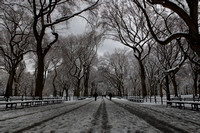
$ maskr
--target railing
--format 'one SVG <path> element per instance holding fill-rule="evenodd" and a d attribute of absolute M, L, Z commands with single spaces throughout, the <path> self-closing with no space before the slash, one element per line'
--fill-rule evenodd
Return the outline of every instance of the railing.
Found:
<path fill-rule="evenodd" d="M 184 98 L 176 97 L 175 98 L 171 98 L 171 100 L 175 100 L 184 101 L 198 101 L 199 103 L 200 99 L 199 97 L 188 98 Z"/>
<path fill-rule="evenodd" d="M 32 96 L 34 97 L 28 96 L 12 96 L 8 98 L 10 99 L 5 98 L 4 96 L 0 96 L 0 101 L 22 101 L 26 100 L 24 101 L 29 100 L 42 100 L 55 99 L 62 99 L 62 97 L 42 97 L 42 99 L 40 97 L 36 97 Z"/>
<path fill-rule="evenodd" d="M 8 108 L 12 109 L 21 108 L 35 106 L 46 105 L 51 104 L 62 103 L 63 101 L 63 99 L 59 97 L 45 97 L 41 100 L 40 101 L 39 97 L 13 97 L 9 98 L 9 99 L 7 102 L 5 98 L 0 97 L 0 108 L 3 109 L 3 108 L 6 109 L 10 109 Z"/>
<path fill-rule="evenodd" d="M 186 105 L 190 105 L 191 109 L 194 110 L 199 110 L 200 102 L 196 101 L 197 102 L 193 101 L 185 101 L 173 100 L 169 100 L 171 101 L 167 101 L 167 106 L 172 106 L 180 108 L 184 108 L 185 110 L 186 106 Z"/>
<path fill-rule="evenodd" d="M 128 100 L 130 101 L 137 102 L 144 102 L 144 99 L 140 96 L 128 96 Z"/>

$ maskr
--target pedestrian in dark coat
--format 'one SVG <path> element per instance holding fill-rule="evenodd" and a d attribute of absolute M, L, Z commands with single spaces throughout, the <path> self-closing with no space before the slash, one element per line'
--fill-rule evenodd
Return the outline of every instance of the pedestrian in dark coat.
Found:
<path fill-rule="evenodd" d="M 110 92 L 108 96 L 109 96 L 111 101 L 112 98 L 112 94 Z"/>
<path fill-rule="evenodd" d="M 98 94 L 95 92 L 93 96 L 94 98 L 95 96 L 95 102 L 97 100 Z"/>

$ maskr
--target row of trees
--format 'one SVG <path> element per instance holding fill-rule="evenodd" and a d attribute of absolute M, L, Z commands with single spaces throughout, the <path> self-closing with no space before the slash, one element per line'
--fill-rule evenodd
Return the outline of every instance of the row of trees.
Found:
<path fill-rule="evenodd" d="M 95 80 L 95 78 L 92 79 L 90 76 L 95 77 L 93 69 L 97 61 L 97 49 L 102 39 L 102 34 L 98 34 L 94 31 L 90 31 L 81 35 L 64 37 L 60 37 L 60 38 L 51 49 L 46 56 L 44 63 L 44 86 L 45 90 L 43 91 L 43 95 L 62 96 L 64 91 L 68 94 L 68 92 L 76 96 L 82 95 L 87 96 L 91 95 L 92 91 L 89 84 Z M 22 71 L 20 64 L 17 68 L 15 76 L 18 76 L 18 80 L 19 84 L 16 84 L 15 79 L 14 82 L 12 92 L 16 92 L 12 95 L 18 95 L 35 96 L 35 86 L 37 74 L 37 57 L 34 52 L 28 54 L 25 58 L 26 62 L 24 65 Z M 1 86 L 2 90 L 1 94 L 5 94 L 3 85 L 5 85 L 7 77 L 5 75 L 3 80 L 3 75 L 1 81 L 4 81 Z M 20 69 L 21 75 L 17 75 L 18 73 L 18 69 Z M 32 66 L 28 66 L 29 62 Z M 31 70 L 35 68 L 35 71 Z M 3 71 L 0 73 L 4 74 Z M 31 67 L 33 68 L 27 68 Z"/>
<path fill-rule="evenodd" d="M 163 76 L 165 79 L 167 99 L 170 99 L 170 82 L 172 83 L 175 96 L 178 96 L 178 84 L 176 80 L 178 74 L 184 67 L 189 66 L 187 62 L 193 62 L 193 69 L 195 66 L 196 73 L 194 73 L 194 82 L 193 83 L 194 95 L 197 96 L 197 79 L 199 71 L 199 49 L 198 51 L 200 45 L 199 40 L 199 26 L 198 19 L 199 15 L 198 8 L 199 1 L 197 0 L 191 1 L 187 0 L 183 1 L 153 0 L 133 0 L 129 1 L 123 0 L 112 0 L 106 2 L 103 6 L 103 10 L 101 14 L 101 22 L 103 26 L 108 32 L 112 39 L 119 41 L 126 46 L 131 48 L 134 56 L 138 63 L 139 69 L 140 84 L 143 98 L 147 95 L 147 80 L 152 89 L 156 86 L 161 86 L 163 82 Z M 110 72 L 114 73 L 115 69 Z M 145 65 L 147 61 L 149 65 Z M 193 73 L 191 71 L 188 73 Z M 189 81 L 189 75 L 188 78 Z"/>
<path fill-rule="evenodd" d="M 81 2 L 82 6 L 78 1 L 48 0 L 44 0 L 35 1 L 37 0 L 19 1 L 10 1 L 4 0 L 0 4 L 1 15 L 0 13 L 1 21 L 1 33 L 2 33 L 0 46 L 1 60 L 1 69 L 2 69 L 8 72 L 9 76 L 6 88 L 5 95 L 8 98 L 13 95 L 13 82 L 17 83 L 19 79 L 18 78 L 23 70 L 25 65 L 23 64 L 25 54 L 33 51 L 36 56 L 36 69 L 35 73 L 36 77 L 35 82 L 35 96 L 42 97 L 42 95 L 46 77 L 45 76 L 45 60 L 46 56 L 52 47 L 58 40 L 59 35 L 56 31 L 56 26 L 62 22 L 66 22 L 74 17 L 79 15 L 84 12 L 91 10 L 97 5 L 98 1 L 86 1 Z M 53 65 L 56 65 L 54 61 L 52 58 Z M 20 64 L 23 66 L 20 68 Z"/>
<path fill-rule="evenodd" d="M 199 89 L 197 86 L 198 82 L 195 78 L 199 75 L 196 71 L 200 68 L 195 66 L 187 59 L 180 68 L 175 70 L 176 64 L 182 57 L 177 57 L 177 48 L 170 45 L 164 48 L 161 46 L 157 45 L 151 48 L 151 52 L 142 62 L 144 69 L 145 80 L 146 92 L 148 96 L 152 96 L 159 95 L 162 97 L 166 94 L 170 99 L 170 95 L 178 96 L 182 94 L 192 94 L 197 97 L 199 93 Z M 138 60 L 135 56 L 133 51 L 129 49 L 118 49 L 112 54 L 107 53 L 99 59 L 99 67 L 98 71 L 99 71 L 104 80 L 103 82 L 110 86 L 110 91 L 119 96 L 125 96 L 130 95 L 139 96 L 143 96 L 142 90 L 141 77 L 140 78 L 141 67 Z M 173 71 L 168 72 L 169 68 L 173 68 Z M 169 52 L 162 52 L 163 48 L 164 49 Z"/>
<path fill-rule="evenodd" d="M 51 94 L 57 96 L 59 91 L 61 95 L 64 90 L 77 96 L 83 95 L 87 96 L 92 94 L 98 87 L 98 83 L 103 83 L 107 86 L 105 91 L 112 91 L 117 95 L 121 96 L 128 95 L 141 95 L 144 97 L 148 95 L 156 95 L 160 92 L 161 97 L 164 89 L 168 99 L 170 99 L 171 89 L 173 87 L 173 94 L 177 96 L 182 93 L 192 93 L 197 97 L 198 91 L 199 57 L 200 53 L 198 20 L 199 14 L 198 0 L 178 0 L 174 1 L 162 0 L 132 0 L 128 1 L 124 0 L 94 1 L 82 1 L 80 6 L 80 1 L 44 0 L 35 1 L 35 0 L 7 2 L 6 0 L 1 2 L 1 31 L 2 33 L 0 46 L 1 54 L 1 68 L 7 71 L 9 75 L 5 93 L 6 97 L 18 94 L 20 89 L 24 89 L 24 92 L 41 97 L 43 95 Z M 67 22 L 75 16 L 79 16 L 86 11 L 91 11 L 87 20 L 92 26 L 91 30 L 82 35 L 76 36 L 60 37 L 56 30 L 56 26 L 62 22 Z M 102 40 L 102 36 L 118 41 L 130 49 L 128 50 L 117 50 L 112 54 L 107 54 L 99 58 L 96 53 L 99 45 Z M 35 71 L 28 74 L 24 71 L 26 66 L 25 57 L 34 59 Z M 27 77 L 29 83 L 23 83 Z M 96 7 L 98 3 L 100 8 Z M 97 27 L 101 27 L 100 31 Z M 87 18 L 83 15 L 82 18 Z"/>

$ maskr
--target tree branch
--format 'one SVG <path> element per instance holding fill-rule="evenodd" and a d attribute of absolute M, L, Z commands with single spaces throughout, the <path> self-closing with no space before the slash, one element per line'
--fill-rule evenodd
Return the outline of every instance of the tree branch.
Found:
<path fill-rule="evenodd" d="M 80 11 L 69 16 L 64 17 L 57 19 L 53 22 L 49 24 L 44 25 L 47 27 L 55 25 L 64 21 L 66 21 L 76 16 L 77 16 L 86 11 L 89 10 L 93 9 L 97 4 L 99 1 L 100 0 L 97 0 L 94 4 Z"/>

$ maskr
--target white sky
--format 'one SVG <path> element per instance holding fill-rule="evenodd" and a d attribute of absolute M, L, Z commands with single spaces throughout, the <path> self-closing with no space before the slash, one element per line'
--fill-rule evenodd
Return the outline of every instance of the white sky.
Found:
<path fill-rule="evenodd" d="M 66 35 L 73 34 L 75 35 L 83 33 L 86 29 L 86 22 L 83 18 L 77 17 L 76 17 L 71 20 L 69 25 L 67 29 L 65 23 L 62 23 L 62 25 L 56 26 L 56 30 L 58 31 L 59 35 L 68 36 Z M 101 56 L 105 53 L 110 52 L 108 53 L 113 53 L 116 48 L 124 48 L 124 45 L 116 41 L 110 40 L 111 39 L 106 39 L 99 48 L 97 52 L 99 56 Z"/>
<path fill-rule="evenodd" d="M 67 29 L 65 22 L 62 23 L 58 25 L 55 26 L 56 30 L 60 36 L 65 36 L 73 34 L 76 35 L 84 33 L 84 32 L 86 29 L 86 21 L 82 18 L 78 17 L 74 17 L 70 22 Z M 116 48 L 122 48 L 122 50 L 125 46 L 122 44 L 116 41 L 111 40 L 109 39 L 105 39 L 99 47 L 97 52 L 98 56 L 103 56 L 105 52 L 106 53 L 112 53 L 114 52 Z M 32 59 L 28 59 L 28 57 L 27 56 L 26 64 L 29 72 L 34 72 L 34 67 Z"/>
<path fill-rule="evenodd" d="M 115 41 L 108 39 L 110 40 L 106 39 L 99 48 L 98 51 L 98 55 L 101 56 L 105 53 L 110 52 L 108 53 L 113 53 L 116 48 L 122 48 L 122 50 L 125 46 L 119 42 Z"/>

